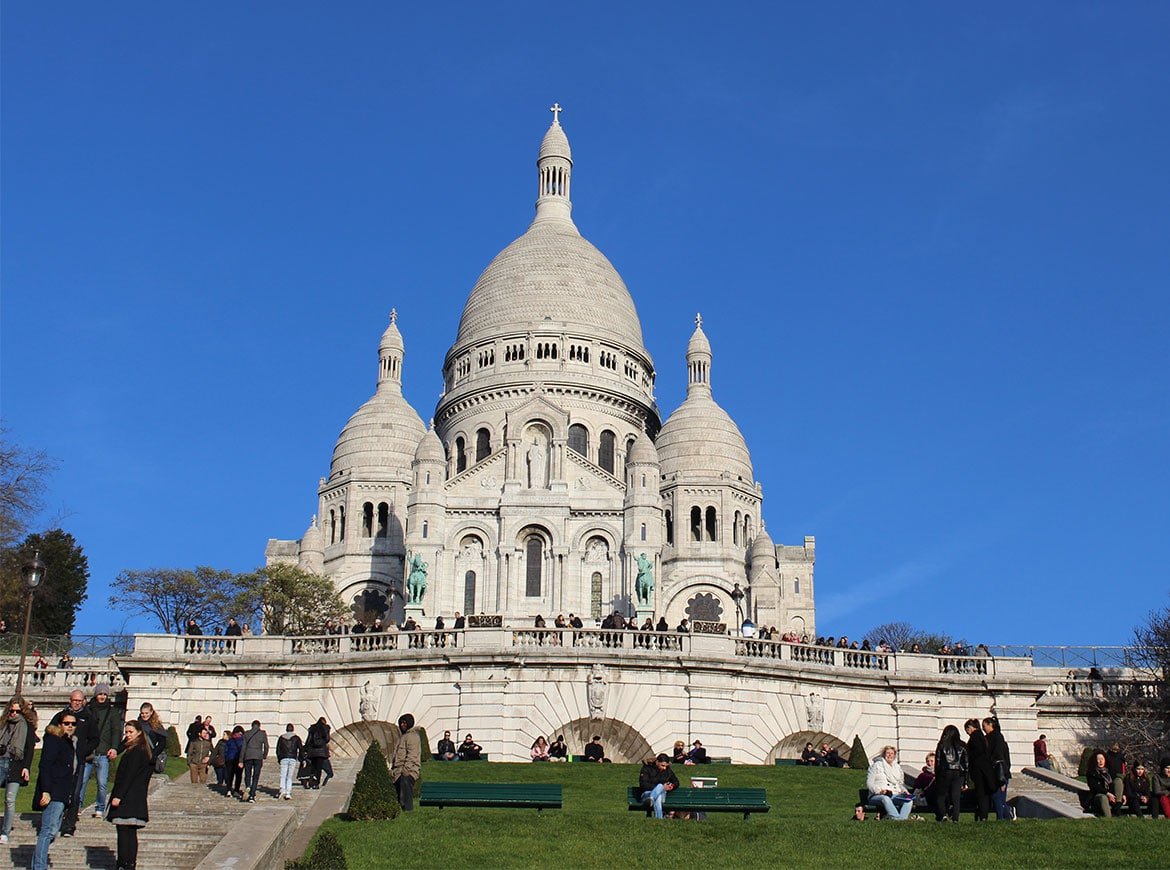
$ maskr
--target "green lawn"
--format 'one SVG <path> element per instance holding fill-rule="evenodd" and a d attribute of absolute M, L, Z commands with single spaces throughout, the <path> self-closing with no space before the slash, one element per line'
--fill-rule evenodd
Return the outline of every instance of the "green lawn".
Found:
<path fill-rule="evenodd" d="M 19 789 L 16 807 L 18 813 L 24 813 L 32 811 L 33 792 L 36 782 L 40 753 L 38 748 L 34 754 L 33 766 L 29 768 L 30 772 L 30 784 Z M 186 775 L 188 771 L 188 766 L 185 759 L 169 758 L 167 762 L 167 775 L 171 778 L 175 778 L 181 774 Z M 96 778 L 91 776 L 84 805 L 90 805 L 96 801 Z M 117 760 L 111 764 L 111 771 L 109 785 L 112 789 Z"/>
<path fill-rule="evenodd" d="M 335 817 L 322 828 L 338 834 L 351 868 L 420 867 L 753 867 L 758 866 L 859 868 L 889 870 L 900 865 L 990 868 L 1013 867 L 1170 868 L 1170 822 L 1131 819 L 993 822 L 977 825 L 966 815 L 958 825 L 934 823 L 853 822 L 850 816 L 865 775 L 859 771 L 796 767 L 704 766 L 701 774 L 718 776 L 721 786 L 766 787 L 772 812 L 744 821 L 739 814 L 712 814 L 703 822 L 655 820 L 625 809 L 625 787 L 636 784 L 637 768 L 628 765 L 461 763 L 423 765 L 424 780 L 562 783 L 565 809 L 558 811 L 419 808 L 390 822 L 349 822 Z M 692 768 L 678 771 L 684 786 Z"/>

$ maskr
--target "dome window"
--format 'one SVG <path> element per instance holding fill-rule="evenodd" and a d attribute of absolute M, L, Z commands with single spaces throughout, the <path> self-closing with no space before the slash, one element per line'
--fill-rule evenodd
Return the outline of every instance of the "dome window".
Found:
<path fill-rule="evenodd" d="M 674 528 L 672 512 L 669 509 L 664 512 L 665 524 L 665 540 L 668 545 L 674 545 Z"/>
<path fill-rule="evenodd" d="M 456 474 L 460 473 L 466 470 L 467 466 L 467 460 L 466 445 L 462 436 L 456 438 L 455 444 L 456 462 Z"/>
<path fill-rule="evenodd" d="M 476 433 L 475 463 L 487 459 L 491 452 L 491 440 L 489 431 L 485 428 L 480 428 Z"/>
<path fill-rule="evenodd" d="M 363 538 L 370 538 L 373 533 L 373 523 L 374 509 L 372 503 L 368 502 L 363 504 L 362 515 L 362 529 L 361 534 Z"/>
<path fill-rule="evenodd" d="M 588 431 L 584 425 L 580 424 L 573 424 L 569 426 L 568 437 L 568 446 L 570 450 L 584 457 L 588 457 Z"/>
<path fill-rule="evenodd" d="M 691 541 L 700 543 L 702 530 L 702 513 L 701 508 L 697 506 L 693 506 L 690 513 L 690 527 Z"/>
<path fill-rule="evenodd" d="M 388 537 L 389 518 L 389 507 L 387 503 L 383 502 L 378 504 L 376 537 L 380 538 L 384 538 Z"/>
<path fill-rule="evenodd" d="M 612 431 L 606 430 L 601 433 L 599 441 L 598 462 L 602 469 L 613 475 L 615 468 L 615 444 L 616 436 Z"/>
<path fill-rule="evenodd" d="M 706 521 L 705 525 L 706 533 L 706 540 L 712 542 L 716 540 L 717 532 L 717 513 L 715 507 L 709 506 L 706 510 Z"/>
<path fill-rule="evenodd" d="M 531 535 L 525 543 L 525 555 L 526 559 L 525 572 L 525 596 L 530 597 L 540 597 L 542 593 L 542 574 L 544 554 L 544 542 L 539 536 Z"/>

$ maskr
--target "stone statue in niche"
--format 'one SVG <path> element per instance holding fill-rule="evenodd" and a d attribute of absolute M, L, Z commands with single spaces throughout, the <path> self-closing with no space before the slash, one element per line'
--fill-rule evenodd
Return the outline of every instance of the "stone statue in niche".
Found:
<path fill-rule="evenodd" d="M 814 692 L 810 692 L 806 701 L 806 713 L 808 726 L 809 730 L 818 733 L 823 731 L 824 719 L 824 702 L 822 697 Z"/>
<path fill-rule="evenodd" d="M 359 707 L 359 712 L 360 716 L 363 721 L 374 721 L 377 717 L 377 693 L 371 681 L 367 680 L 364 684 L 360 692 Z"/>
<path fill-rule="evenodd" d="M 653 565 L 644 552 L 636 558 L 637 572 L 635 586 L 638 599 L 640 604 L 645 605 L 649 604 L 654 588 Z"/>
<path fill-rule="evenodd" d="M 606 561 L 608 553 L 608 546 L 604 540 L 597 538 L 593 538 L 588 542 L 586 550 L 586 561 L 592 563 L 600 563 Z"/>
<path fill-rule="evenodd" d="M 603 720 L 607 688 L 605 680 L 605 669 L 603 665 L 596 664 L 592 666 L 587 685 L 587 699 L 589 708 L 590 718 L 594 720 Z"/>
<path fill-rule="evenodd" d="M 410 604 L 421 604 L 427 587 L 427 565 L 420 554 L 411 554 L 410 559 L 410 570 L 407 582 Z"/>
<path fill-rule="evenodd" d="M 547 448 L 538 434 L 533 433 L 531 442 L 526 451 L 526 459 L 528 475 L 528 487 L 532 489 L 544 489 L 547 485 Z"/>

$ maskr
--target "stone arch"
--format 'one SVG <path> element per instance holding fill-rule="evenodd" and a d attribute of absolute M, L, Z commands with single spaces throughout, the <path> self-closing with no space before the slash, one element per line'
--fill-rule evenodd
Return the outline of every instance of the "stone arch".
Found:
<path fill-rule="evenodd" d="M 594 735 L 600 735 L 606 752 L 606 757 L 617 763 L 639 763 L 652 752 L 650 744 L 635 728 L 620 720 L 608 718 L 598 720 L 587 717 L 583 717 L 558 727 L 549 737 L 554 738 L 558 735 L 564 735 L 570 754 L 582 754 L 586 743 L 590 741 Z"/>
<path fill-rule="evenodd" d="M 734 622 L 735 608 L 730 595 L 730 590 L 725 588 L 721 580 L 710 577 L 695 578 L 684 586 L 677 588 L 663 604 L 663 612 L 668 614 L 668 619 L 677 613 L 678 617 L 684 616 L 688 601 L 697 594 L 702 593 L 710 594 L 718 601 L 722 608 L 724 617 L 730 612 Z"/>
<path fill-rule="evenodd" d="M 583 553 L 588 540 L 593 537 L 599 537 L 607 542 L 611 555 L 618 552 L 621 535 L 611 527 L 603 525 L 589 525 L 582 528 L 572 537 L 570 546 L 571 552 Z"/>
<path fill-rule="evenodd" d="M 330 736 L 330 753 L 332 757 L 343 758 L 362 758 L 372 742 L 377 742 L 388 760 L 392 755 L 400 736 L 397 724 L 383 721 L 358 721 L 339 729 L 333 730 Z"/>
<path fill-rule="evenodd" d="M 818 751 L 822 743 L 827 743 L 831 749 L 837 749 L 842 758 L 848 759 L 851 744 L 836 736 L 826 732 L 805 730 L 793 733 L 783 738 L 775 744 L 764 761 L 764 765 L 772 765 L 776 759 L 798 759 L 803 751 L 806 743 L 811 742 Z"/>

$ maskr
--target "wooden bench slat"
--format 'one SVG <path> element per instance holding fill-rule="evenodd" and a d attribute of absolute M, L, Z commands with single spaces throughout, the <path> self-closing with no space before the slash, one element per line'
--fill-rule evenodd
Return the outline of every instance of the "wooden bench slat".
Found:
<path fill-rule="evenodd" d="M 420 806 L 452 806 L 518 808 L 561 808 L 563 803 L 561 784 L 516 784 L 437 782 L 424 782 L 421 787 Z"/>
<path fill-rule="evenodd" d="M 770 806 L 767 802 L 765 789 L 755 788 L 677 788 L 667 793 L 663 808 L 670 810 L 686 810 L 716 812 L 742 812 L 746 818 L 753 812 L 770 812 Z M 639 787 L 628 787 L 627 794 L 628 809 L 632 811 L 643 809 L 644 805 L 640 799 L 641 793 Z"/>

